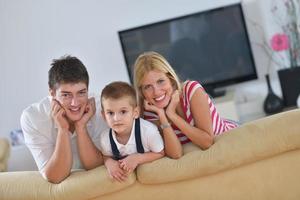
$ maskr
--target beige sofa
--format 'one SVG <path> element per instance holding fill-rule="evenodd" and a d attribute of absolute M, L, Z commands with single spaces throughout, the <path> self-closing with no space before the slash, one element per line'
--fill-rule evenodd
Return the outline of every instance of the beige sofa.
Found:
<path fill-rule="evenodd" d="M 7 169 L 7 165 L 8 159 L 10 152 L 10 146 L 8 140 L 5 138 L 0 138 L 0 172 L 6 171 Z"/>
<path fill-rule="evenodd" d="M 180 160 L 173 160 L 166 157 L 151 163 L 139 166 L 136 173 L 131 174 L 126 182 L 122 183 L 114 182 L 109 179 L 104 166 L 88 171 L 81 171 L 73 172 L 66 180 L 59 184 L 52 184 L 45 181 L 38 172 L 8 172 L 0 173 L 0 199 L 18 200 L 67 199 L 71 200 L 88 199 L 103 199 L 107 200 L 114 199 L 146 200 L 185 199 L 223 199 L 237 200 L 244 199 L 283 200 L 300 199 L 300 110 L 293 110 L 248 123 L 217 138 L 214 145 L 210 149 L 203 151 L 190 144 L 185 146 L 185 154 Z"/>

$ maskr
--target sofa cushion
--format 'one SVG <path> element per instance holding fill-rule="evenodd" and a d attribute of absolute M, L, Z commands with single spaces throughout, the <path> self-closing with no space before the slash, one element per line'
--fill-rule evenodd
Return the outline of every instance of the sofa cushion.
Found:
<path fill-rule="evenodd" d="M 145 164 L 138 167 L 137 172 L 137 178 L 139 182 L 146 184 L 166 183 L 204 176 L 245 165 L 280 154 L 300 148 L 300 109 L 295 110 L 274 115 L 245 124 L 235 129 L 233 129 L 215 139 L 215 144 L 211 146 L 208 150 L 203 151 L 196 147 L 194 147 L 190 144 L 184 147 L 186 154 L 178 160 L 171 159 L 166 157 L 151 163 Z"/>

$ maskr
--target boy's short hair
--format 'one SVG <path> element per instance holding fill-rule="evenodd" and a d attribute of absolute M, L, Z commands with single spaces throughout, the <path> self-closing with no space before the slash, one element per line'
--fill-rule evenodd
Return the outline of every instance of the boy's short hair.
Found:
<path fill-rule="evenodd" d="M 103 110 L 103 100 L 108 99 L 119 99 L 123 97 L 130 97 L 131 100 L 130 103 L 133 107 L 136 107 L 137 105 L 137 98 L 135 89 L 129 84 L 125 82 L 119 81 L 114 81 L 116 82 L 111 82 L 111 83 L 105 86 L 101 93 L 101 105 Z"/>
<path fill-rule="evenodd" d="M 57 59 L 55 59 L 52 61 L 50 70 L 48 72 L 48 84 L 50 89 L 56 89 L 58 85 L 58 84 L 67 83 L 77 83 L 81 82 L 85 83 L 88 88 L 89 82 L 89 76 L 85 66 L 84 65 L 78 58 L 68 55 L 67 55 Z"/>

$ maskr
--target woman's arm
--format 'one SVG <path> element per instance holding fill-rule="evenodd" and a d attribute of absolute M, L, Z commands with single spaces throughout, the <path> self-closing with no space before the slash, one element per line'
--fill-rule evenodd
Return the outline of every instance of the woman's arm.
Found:
<path fill-rule="evenodd" d="M 155 112 L 158 115 L 159 119 L 159 120 L 154 122 L 159 128 L 160 131 L 164 141 L 165 151 L 166 156 L 167 156 L 173 159 L 177 159 L 181 157 L 183 154 L 182 146 L 172 127 L 166 127 L 162 129 L 161 126 L 162 125 L 167 125 L 169 122 L 166 115 L 165 111 L 154 106 L 155 105 L 151 105 L 146 101 L 145 100 L 144 105 L 145 109 L 149 111 Z"/>
<path fill-rule="evenodd" d="M 175 108 L 178 103 L 175 98 L 176 98 L 174 93 L 172 100 L 166 112 L 169 118 L 193 143 L 197 145 L 202 149 L 206 149 L 210 147 L 213 143 L 213 128 L 210 113 L 209 107 L 206 94 L 199 88 L 197 88 L 190 102 L 191 106 L 191 112 L 194 120 L 195 126 L 192 126 L 188 123 L 181 117 L 177 114 Z"/>
<path fill-rule="evenodd" d="M 178 159 L 183 155 L 183 151 L 182 146 L 178 138 L 173 129 L 170 125 L 166 116 L 165 112 L 163 110 L 163 113 L 159 115 L 159 122 L 158 126 L 161 133 L 162 133 L 163 141 L 164 139 L 165 152 L 167 156 L 173 159 Z M 163 128 L 161 127 L 164 126 Z"/>

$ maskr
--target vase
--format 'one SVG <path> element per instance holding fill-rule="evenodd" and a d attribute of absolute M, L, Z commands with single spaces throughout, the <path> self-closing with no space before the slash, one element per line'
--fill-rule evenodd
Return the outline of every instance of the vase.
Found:
<path fill-rule="evenodd" d="M 293 67 L 285 69 L 278 70 L 278 75 L 282 92 L 282 93 L 284 104 L 287 107 L 293 107 L 297 105 L 297 99 L 300 93 L 300 68 L 299 66 L 297 67 Z"/>
<path fill-rule="evenodd" d="M 279 97 L 274 93 L 270 83 L 269 74 L 265 75 L 265 76 L 267 83 L 268 89 L 268 93 L 264 102 L 264 110 L 266 114 L 274 114 L 282 111 L 283 109 L 283 102 L 281 98 Z"/>

